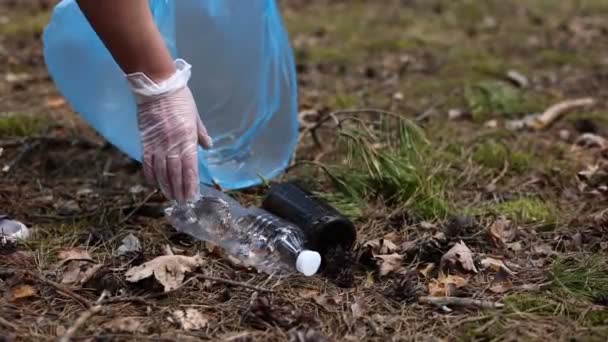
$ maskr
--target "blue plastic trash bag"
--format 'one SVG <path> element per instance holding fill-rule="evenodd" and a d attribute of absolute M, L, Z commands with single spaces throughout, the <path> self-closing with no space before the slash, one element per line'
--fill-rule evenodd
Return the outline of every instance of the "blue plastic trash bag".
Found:
<path fill-rule="evenodd" d="M 150 5 L 157 25 L 174 58 L 183 58 L 192 65 L 192 77 L 189 83 L 202 118 L 214 142 L 213 150 L 206 151 L 199 147 L 199 171 L 201 182 L 208 184 L 214 181 L 226 189 L 237 189 L 255 185 L 266 179 L 271 179 L 283 172 L 290 160 L 297 141 L 297 85 L 292 51 L 275 0 L 151 0 Z M 73 108 L 100 134 L 112 144 L 132 158 L 141 162 L 141 148 L 137 126 L 135 100 L 128 87 L 123 73 L 88 23 L 74 0 L 62 0 L 55 8 L 50 21 L 43 34 L 44 56 L 48 70 L 57 87 Z"/>

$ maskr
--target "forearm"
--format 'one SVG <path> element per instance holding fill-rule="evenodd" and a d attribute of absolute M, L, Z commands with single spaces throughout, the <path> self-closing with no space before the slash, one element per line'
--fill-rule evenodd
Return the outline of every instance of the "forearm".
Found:
<path fill-rule="evenodd" d="M 147 0 L 77 0 L 78 5 L 93 28 L 124 73 L 142 72 L 155 81 L 163 80 L 175 72 L 175 67 L 171 57 L 154 22 Z"/>

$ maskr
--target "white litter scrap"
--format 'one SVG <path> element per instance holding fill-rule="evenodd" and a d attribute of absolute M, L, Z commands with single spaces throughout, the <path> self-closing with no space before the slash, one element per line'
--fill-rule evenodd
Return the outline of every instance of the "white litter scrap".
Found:
<path fill-rule="evenodd" d="M 15 220 L 11 220 L 8 216 L 4 215 L 0 215 L 0 243 L 5 244 L 8 242 L 14 242 L 18 240 L 25 240 L 29 238 L 31 234 L 30 229 L 28 229 L 26 225 L 20 222 Z"/>

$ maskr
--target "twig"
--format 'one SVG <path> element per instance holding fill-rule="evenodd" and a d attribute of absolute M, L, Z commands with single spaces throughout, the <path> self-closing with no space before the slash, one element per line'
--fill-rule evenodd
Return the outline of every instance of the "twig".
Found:
<path fill-rule="evenodd" d="M 27 270 L 23 270 L 26 274 L 37 279 L 41 282 L 45 284 L 53 287 L 59 292 L 65 295 L 74 299 L 86 308 L 89 309 L 93 306 L 91 302 L 87 299 L 78 294 L 66 287 L 60 284 L 48 279 L 40 274 Z"/>
<path fill-rule="evenodd" d="M 505 176 L 509 169 L 509 164 L 508 160 L 505 160 L 503 166 L 503 168 L 498 176 L 493 179 L 486 188 L 490 189 L 491 188 L 493 187 Z"/>
<path fill-rule="evenodd" d="M 129 219 L 147 203 L 157 192 L 157 190 L 154 190 L 145 197 L 143 201 L 142 201 L 125 216 L 119 223 L 119 225 L 126 223 Z"/>
<path fill-rule="evenodd" d="M 35 141 L 36 142 L 29 143 L 22 147 L 21 149 L 15 158 L 4 167 L 2 171 L 6 173 L 10 172 L 22 159 L 24 159 L 27 154 L 36 148 L 39 144 L 39 142 Z"/>
<path fill-rule="evenodd" d="M 451 297 L 441 297 L 423 296 L 418 299 L 419 303 L 424 304 L 429 304 L 434 305 L 440 307 L 448 306 L 449 305 L 454 306 L 467 307 L 471 308 L 471 307 L 483 309 L 495 309 L 504 307 L 504 304 L 500 303 L 496 303 L 488 301 L 478 300 L 469 298 Z"/>
<path fill-rule="evenodd" d="M 20 138 L 21 139 L 4 140 L 0 141 L 0 147 L 9 148 L 21 146 L 30 142 L 47 143 L 51 143 L 54 145 L 59 145 L 59 144 L 75 146 L 86 148 L 97 148 L 101 147 L 100 145 L 88 140 L 82 138 L 70 139 L 66 139 L 57 137 L 45 136 L 30 136 L 32 137 Z"/>
<path fill-rule="evenodd" d="M 252 289 L 261 292 L 271 293 L 274 292 L 273 290 L 260 287 L 253 285 L 248 284 L 243 282 L 239 282 L 231 280 L 203 275 L 197 275 L 196 278 L 202 279 L 225 284 L 235 286 Z"/>
<path fill-rule="evenodd" d="M 561 115 L 570 110 L 579 107 L 584 107 L 594 105 L 596 101 L 592 98 L 581 98 L 579 99 L 569 100 L 563 101 L 551 106 L 541 114 L 541 115 L 530 122 L 530 124 L 534 129 L 538 130 L 543 129 L 547 127 L 561 116 Z"/>
<path fill-rule="evenodd" d="M 0 325 L 10 328 L 15 331 L 19 330 L 18 329 L 18 327 L 14 324 L 4 319 L 5 318 L 0 317 Z"/>
<path fill-rule="evenodd" d="M 107 291 L 104 291 L 96 302 L 96 305 L 85 311 L 79 316 L 71 327 L 67 329 L 66 333 L 60 338 L 59 342 L 69 342 L 79 328 L 83 326 L 86 322 L 90 318 L 103 310 L 102 302 L 107 295 Z"/>

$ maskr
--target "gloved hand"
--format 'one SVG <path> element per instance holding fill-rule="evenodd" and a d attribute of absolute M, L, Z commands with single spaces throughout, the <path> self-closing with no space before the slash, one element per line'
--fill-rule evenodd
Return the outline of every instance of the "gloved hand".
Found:
<path fill-rule="evenodd" d="M 191 74 L 190 70 L 191 66 L 182 59 L 175 60 L 176 72 L 166 80 L 159 83 L 155 83 L 143 73 L 134 73 L 126 76 L 131 89 L 136 97 L 138 122 L 143 153 L 143 166 L 146 179 L 153 184 L 158 185 L 165 196 L 180 203 L 194 199 L 198 195 L 199 187 L 197 149 L 199 144 L 206 149 L 212 147 L 212 142 L 201 120 L 191 92 L 187 85 Z"/>

